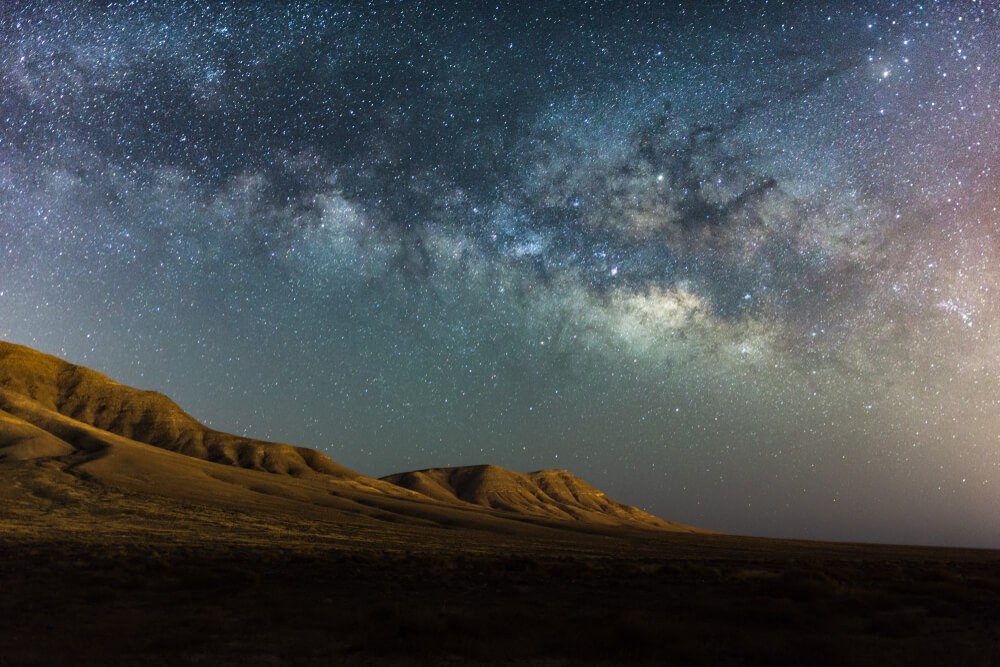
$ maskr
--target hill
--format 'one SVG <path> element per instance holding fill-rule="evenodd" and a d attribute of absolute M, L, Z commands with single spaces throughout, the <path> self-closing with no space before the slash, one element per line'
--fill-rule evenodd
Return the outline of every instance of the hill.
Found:
<path fill-rule="evenodd" d="M 186 503 L 337 525 L 369 526 L 381 522 L 413 526 L 455 526 L 502 534 L 558 530 L 601 531 L 622 527 L 649 530 L 691 530 L 614 501 L 568 473 L 555 471 L 523 474 L 492 466 L 454 471 L 430 470 L 396 475 L 381 481 L 355 472 L 315 450 L 232 435 L 205 427 L 165 395 L 125 386 L 100 373 L 18 345 L 0 342 L 0 484 L 7 478 L 0 495 L 27 508 L 40 497 L 58 507 L 58 499 L 94 500 L 110 491 L 127 494 L 131 502 Z"/>
<path fill-rule="evenodd" d="M 0 409 L 31 423 L 39 422 L 58 432 L 53 435 L 68 437 L 67 445 L 86 448 L 78 433 L 54 415 L 58 415 L 128 439 L 208 461 L 250 469 L 298 476 L 312 472 L 346 478 L 356 478 L 359 474 L 335 463 L 323 454 L 309 449 L 247 439 L 213 430 L 203 426 L 166 396 L 156 392 L 140 390 L 120 384 L 97 372 L 24 347 L 0 342 Z M 20 457 L 27 452 L 18 446 L 7 454 Z M 8 449 L 17 444 L 10 441 Z"/>
<path fill-rule="evenodd" d="M 600 524 L 625 524 L 646 526 L 652 528 L 688 531 L 689 527 L 670 523 L 643 511 L 610 498 L 581 479 L 564 470 L 545 470 L 527 473 L 514 472 L 492 464 L 465 467 L 435 468 L 390 475 L 381 479 L 443 502 L 457 503 L 528 516 L 533 516 L 566 521 L 576 521 Z"/>

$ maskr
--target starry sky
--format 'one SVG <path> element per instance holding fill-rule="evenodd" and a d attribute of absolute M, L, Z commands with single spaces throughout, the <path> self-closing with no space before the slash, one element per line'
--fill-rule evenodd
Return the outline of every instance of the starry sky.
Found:
<path fill-rule="evenodd" d="M 0 6 L 0 337 L 83 363 L 128 384 L 166 392 L 196 417 L 221 430 L 312 447 L 365 474 L 489 462 L 520 470 L 567 468 L 615 497 L 673 520 L 740 534 L 1000 547 L 1000 15 L 988 1 L 435 2 L 16 2 Z"/>

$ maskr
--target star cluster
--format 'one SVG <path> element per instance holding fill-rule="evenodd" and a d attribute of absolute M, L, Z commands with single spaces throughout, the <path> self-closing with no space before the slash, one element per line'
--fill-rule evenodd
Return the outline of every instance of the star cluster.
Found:
<path fill-rule="evenodd" d="M 163 391 L 214 427 L 323 449 L 344 465 L 375 475 L 411 468 L 491 462 L 519 469 L 566 467 L 617 497 L 670 518 L 728 531 L 791 536 L 1000 546 L 991 510 L 1000 499 L 1000 270 L 1000 66 L 1000 12 L 989 2 L 600 2 L 565 3 L 359 2 L 228 3 L 150 2 L 14 2 L 0 9 L 0 336 L 85 363 L 126 382 Z"/>

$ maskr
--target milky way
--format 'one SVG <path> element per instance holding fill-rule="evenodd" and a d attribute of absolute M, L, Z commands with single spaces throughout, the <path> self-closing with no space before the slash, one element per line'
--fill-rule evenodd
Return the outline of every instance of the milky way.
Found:
<path fill-rule="evenodd" d="M 745 534 L 1000 546 L 994 511 L 1000 501 L 1000 118 L 1000 13 L 991 2 L 964 2 L 418 3 L 117 3 L 13 2 L 0 9 L 0 336 L 94 367 L 122 381 L 168 393 L 195 416 L 221 429 L 323 449 L 339 462 L 374 476 L 413 468 L 490 462 L 518 469 L 567 468 L 616 497 L 678 521 Z"/>

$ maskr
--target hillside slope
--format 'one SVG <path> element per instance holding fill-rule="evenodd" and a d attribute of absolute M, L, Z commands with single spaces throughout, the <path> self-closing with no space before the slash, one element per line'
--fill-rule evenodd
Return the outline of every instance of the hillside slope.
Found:
<path fill-rule="evenodd" d="M 216 431 L 201 424 L 163 394 L 137 389 L 120 384 L 97 372 L 21 346 L 0 341 L 0 409 L 25 418 L 25 411 L 37 414 L 37 408 L 50 411 L 119 436 L 207 461 L 251 469 L 297 476 L 314 473 L 354 479 L 358 474 L 311 449 L 248 439 Z"/>
<path fill-rule="evenodd" d="M 527 473 L 514 472 L 492 464 L 464 467 L 436 468 L 390 475 L 381 479 L 443 502 L 455 502 L 528 516 L 603 524 L 628 524 L 675 530 L 695 530 L 689 527 L 668 522 L 634 507 L 613 500 L 581 479 L 563 470 L 545 470 Z"/>
<path fill-rule="evenodd" d="M 90 522 L 114 509 L 110 497 L 122 507 L 145 507 L 144 514 L 171 506 L 170 516 L 222 509 L 296 522 L 311 521 L 342 530 L 384 530 L 387 523 L 396 527 L 466 529 L 502 534 L 545 534 L 553 529 L 605 533 L 621 528 L 690 531 L 689 527 L 673 524 L 616 501 L 564 471 L 518 473 L 493 466 L 457 469 L 435 469 L 402 474 L 379 480 L 356 473 L 312 449 L 239 437 L 205 427 L 163 394 L 127 387 L 97 372 L 21 346 L 0 341 L 0 506 L 6 505 L 9 519 L 15 506 L 28 526 L 32 512 L 63 512 L 71 508 Z"/>

